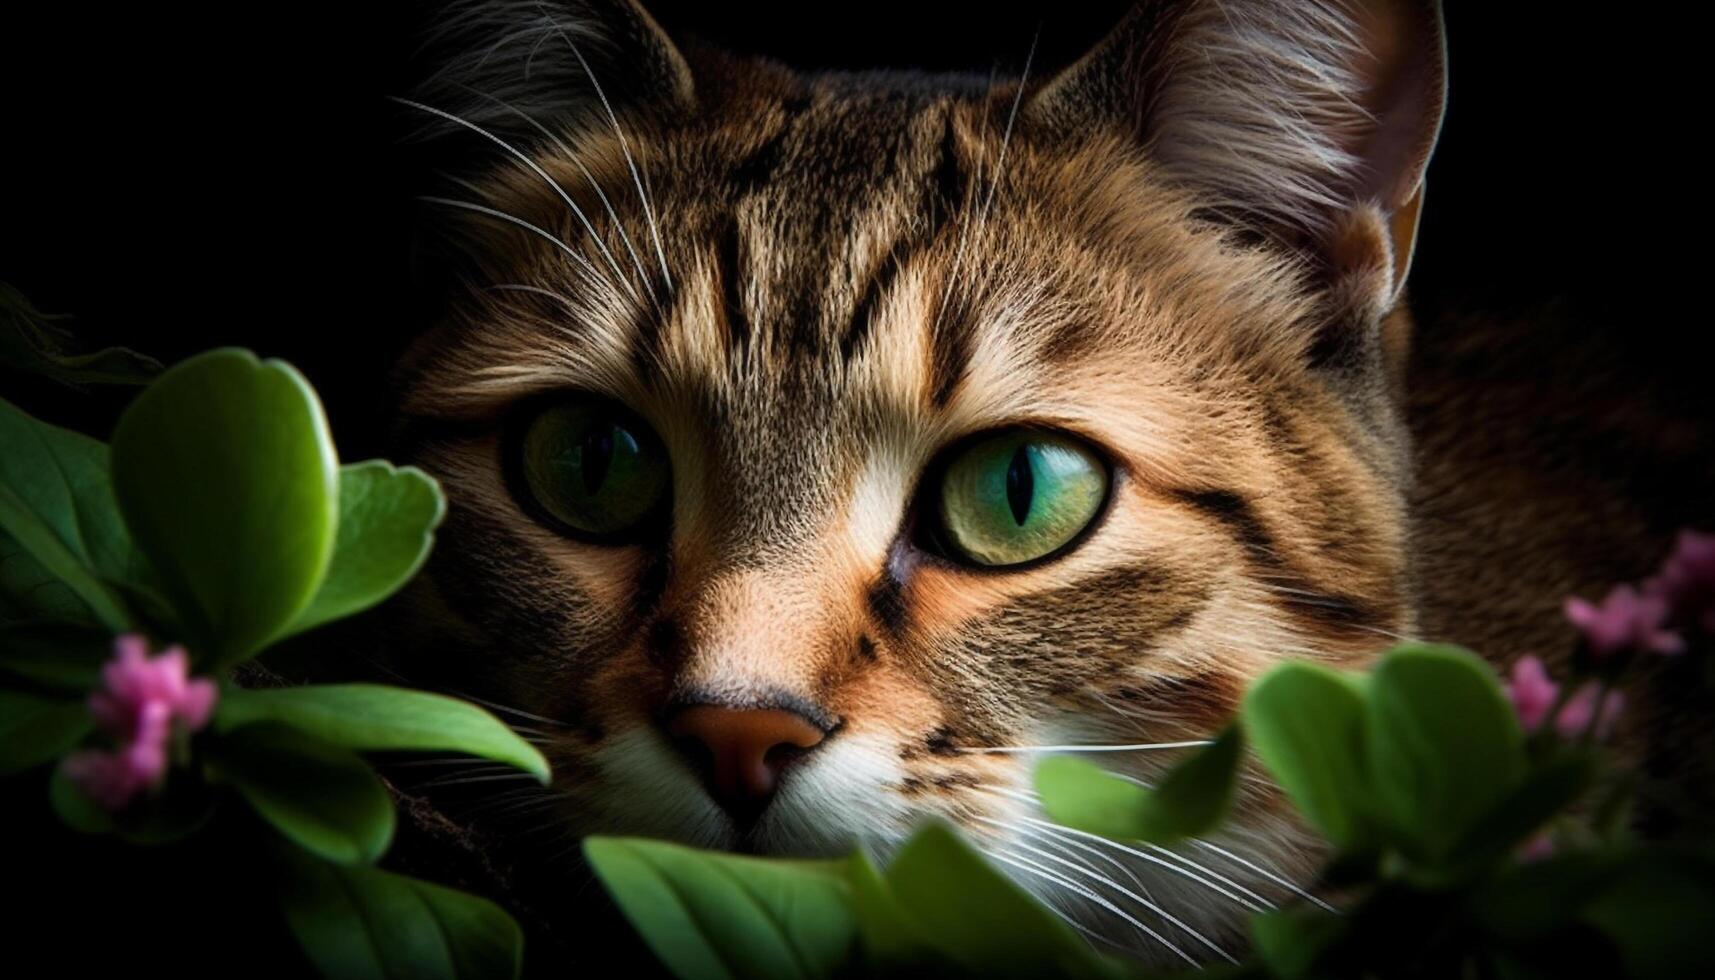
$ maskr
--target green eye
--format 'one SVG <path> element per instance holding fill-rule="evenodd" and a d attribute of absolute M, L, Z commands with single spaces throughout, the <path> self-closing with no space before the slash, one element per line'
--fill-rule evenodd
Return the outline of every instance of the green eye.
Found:
<path fill-rule="evenodd" d="M 986 438 L 964 449 L 947 467 L 940 485 L 938 516 L 948 545 L 958 556 L 984 566 L 1016 565 L 1049 555 L 1077 536 L 1099 512 L 1110 484 L 1107 466 L 1094 452 L 1069 437 L 1033 430 L 1016 430 Z"/>
<path fill-rule="evenodd" d="M 664 449 L 650 428 L 614 405 L 598 402 L 569 402 L 549 407 L 527 421 L 517 444 L 517 479 L 532 508 L 572 532 L 599 538 L 622 536 L 636 529 L 659 510 L 669 492 L 670 472 Z"/>

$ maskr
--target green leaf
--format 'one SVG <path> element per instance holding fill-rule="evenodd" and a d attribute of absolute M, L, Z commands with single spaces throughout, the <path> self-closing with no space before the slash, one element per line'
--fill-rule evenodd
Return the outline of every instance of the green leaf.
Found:
<path fill-rule="evenodd" d="M 120 418 L 112 446 L 114 485 L 127 526 L 158 571 L 199 652 L 213 651 L 214 666 L 227 666 L 249 657 L 288 627 L 307 608 L 325 576 L 335 542 L 338 476 L 334 449 L 319 402 L 303 376 L 281 361 L 260 362 L 247 351 L 224 349 L 203 354 L 175 366 L 139 395 Z"/>
<path fill-rule="evenodd" d="M 212 747 L 212 757 L 219 775 L 232 785 L 254 810 L 291 841 L 326 860 L 344 864 L 371 863 L 385 853 L 394 833 L 395 813 L 391 798 L 383 783 L 362 759 L 348 750 L 283 724 L 254 724 L 222 736 Z"/>
<path fill-rule="evenodd" d="M 372 684 L 344 684 L 265 689 L 232 689 L 223 695 L 215 716 L 216 729 L 225 733 L 258 723 L 283 723 L 344 748 L 362 751 L 406 750 L 462 752 L 518 766 L 547 783 L 551 773 L 542 753 L 485 710 L 462 701 L 430 693 Z"/>
<path fill-rule="evenodd" d="M 1553 759 L 1528 773 L 1520 783 L 1477 819 L 1450 852 L 1459 862 L 1469 864 L 1491 860 L 1512 850 L 1573 804 L 1591 786 L 1596 774 L 1595 760 L 1586 755 L 1578 754 Z"/>
<path fill-rule="evenodd" d="M 860 936 L 863 956 L 872 973 L 884 975 L 945 975 L 950 970 L 893 894 L 891 888 L 864 853 L 856 852 L 847 859 L 845 873 L 852 890 L 853 906 Z"/>
<path fill-rule="evenodd" d="M 1401 843 L 1432 862 L 1446 859 L 1460 840 L 1516 787 L 1525 769 L 1523 737 L 1514 714 L 1487 664 L 1468 651 L 1448 646 L 1402 646 L 1386 654 L 1371 675 L 1368 697 L 1370 770 L 1376 792 Z"/>
<path fill-rule="evenodd" d="M 843 876 L 843 863 L 764 859 L 701 851 L 667 843 L 631 838 L 590 837 L 584 841 L 584 855 L 619 907 L 667 969 L 680 978 L 774 977 L 785 978 L 830 977 L 838 973 L 852 951 L 856 936 L 850 889 Z"/>
<path fill-rule="evenodd" d="M 86 436 L 39 422 L 4 400 L 0 400 L 0 503 L 0 587 L 5 589 L 9 619 L 35 615 L 71 622 L 97 624 L 116 632 L 131 628 L 132 616 L 112 583 L 130 578 L 134 565 L 131 542 L 120 517 L 109 481 L 107 447 Z M 64 592 L 55 592 L 53 582 L 62 584 Z"/>
<path fill-rule="evenodd" d="M 415 467 L 396 468 L 382 460 L 371 460 L 341 468 L 336 546 L 327 574 L 309 606 L 298 617 L 288 631 L 293 634 L 360 612 L 383 601 L 408 582 L 422 566 L 433 544 L 433 533 L 444 515 L 444 499 L 435 480 Z"/>
<path fill-rule="evenodd" d="M 1707 853 L 1659 851 L 1631 861 L 1584 912 L 1583 919 L 1600 929 L 1619 949 L 1629 977 L 1706 977 L 1715 972 L 1715 947 L 1709 943 L 1709 927 L 1715 920 L 1715 861 Z"/>
<path fill-rule="evenodd" d="M 435 980 L 517 978 L 522 968 L 523 934 L 516 922 L 501 907 L 486 899 L 394 873 L 366 867 L 343 867 L 318 861 L 302 853 L 279 849 L 282 878 L 279 897 L 288 925 L 314 967 L 325 977 L 346 980 L 413 978 Z"/>
<path fill-rule="evenodd" d="M 86 737 L 94 727 L 87 706 L 81 701 L 69 701 L 0 689 L 0 776 L 22 771 L 56 759 L 68 752 Z"/>
<path fill-rule="evenodd" d="M 1242 724 L 1259 757 L 1301 811 L 1335 844 L 1346 850 L 1361 850 L 1373 845 L 1365 745 L 1365 705 L 1354 681 L 1326 668 L 1302 662 L 1288 662 L 1275 667 L 1249 689 L 1242 706 Z"/>
<path fill-rule="evenodd" d="M 74 386 L 87 383 L 129 385 L 144 384 L 162 368 L 153 358 L 122 348 L 111 348 L 80 354 L 70 352 L 71 332 L 55 323 L 64 316 L 44 314 L 36 310 L 18 290 L 8 284 L 0 283 L 0 365 Z"/>
<path fill-rule="evenodd" d="M 1050 757 L 1037 764 L 1034 780 L 1047 815 L 1058 823 L 1110 838 L 1136 838 L 1163 844 L 1201 834 L 1219 825 L 1231 802 L 1244 743 L 1238 727 L 1230 725 L 1212 742 L 1170 769 L 1153 791 L 1113 775 L 1086 761 L 1069 756 Z"/>
<path fill-rule="evenodd" d="M 1270 974 L 1283 980 L 1295 980 L 1312 975 L 1318 962 L 1341 937 L 1345 929 L 1345 920 L 1338 915 L 1317 907 L 1298 905 L 1255 916 L 1251 920 L 1251 930 L 1258 956 L 1269 968 Z"/>
<path fill-rule="evenodd" d="M 98 627 L 80 627 L 58 622 L 18 622 L 0 625 L 0 675 L 7 677 L 7 683 L 52 693 L 64 694 L 80 698 L 96 686 L 102 665 L 110 658 L 113 646 L 113 635 Z"/>
<path fill-rule="evenodd" d="M 950 829 L 933 823 L 912 836 L 888 867 L 884 878 L 904 913 L 946 958 L 973 975 L 1000 977 L 1113 977 L 1118 969 L 1097 955 L 1088 944 L 1042 905 L 986 862 Z"/>

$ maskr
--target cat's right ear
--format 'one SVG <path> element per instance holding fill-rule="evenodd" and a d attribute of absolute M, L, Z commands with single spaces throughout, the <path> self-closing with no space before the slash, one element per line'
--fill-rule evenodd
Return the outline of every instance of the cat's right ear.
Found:
<path fill-rule="evenodd" d="M 1098 47 L 1033 93 L 1024 119 L 1065 135 L 1115 128 L 1138 140 L 1160 176 L 1186 190 L 1201 212 L 1308 260 L 1329 284 L 1361 282 L 1362 302 L 1377 313 L 1396 302 L 1411 259 L 1426 167 L 1438 134 L 1445 95 L 1445 53 L 1438 0 L 1140 0 Z"/>
<path fill-rule="evenodd" d="M 635 0 L 452 0 L 431 23 L 418 56 L 424 77 L 412 90 L 412 101 L 437 108 L 493 132 L 541 135 L 540 126 L 562 135 L 586 125 L 608 127 L 609 114 L 637 110 L 672 114 L 690 111 L 696 98 L 691 71 L 681 53 L 658 24 Z M 425 135 L 455 134 L 468 129 L 431 114 L 422 120 Z"/>

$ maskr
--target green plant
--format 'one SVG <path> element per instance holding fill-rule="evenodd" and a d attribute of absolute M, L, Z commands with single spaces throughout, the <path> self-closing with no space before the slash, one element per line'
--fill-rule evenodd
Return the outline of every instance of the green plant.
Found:
<path fill-rule="evenodd" d="M 367 683 L 249 690 L 232 683 L 232 670 L 277 642 L 372 607 L 404 585 L 424 562 L 445 506 L 438 487 L 425 473 L 376 461 L 339 466 L 318 398 L 295 369 L 237 350 L 216 350 L 179 364 L 144 389 L 120 417 L 112 446 L 45 424 L 0 400 L 0 688 L 4 733 L 0 775 L 45 768 L 48 799 L 65 824 L 79 831 L 153 845 L 193 838 L 220 813 L 242 803 L 258 844 L 271 853 L 281 911 L 311 961 L 329 976 L 508 976 L 520 969 L 522 937 L 509 915 L 487 900 L 374 868 L 395 834 L 391 793 L 360 752 L 441 750 L 481 756 L 550 777 L 541 753 L 481 708 L 438 695 Z M 146 636 L 185 644 L 152 658 Z"/>

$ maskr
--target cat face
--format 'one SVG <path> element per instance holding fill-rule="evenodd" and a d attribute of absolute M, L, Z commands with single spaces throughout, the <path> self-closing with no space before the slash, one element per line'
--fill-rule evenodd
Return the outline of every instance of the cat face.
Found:
<path fill-rule="evenodd" d="M 890 847 L 928 816 L 952 820 L 1034 887 L 1070 878 L 1067 837 L 1036 822 L 1028 769 L 1041 747 L 1171 743 L 1203 738 L 1223 725 L 1247 682 L 1283 656 L 1357 662 L 1412 626 L 1403 499 L 1406 477 L 1392 384 L 1402 212 L 1414 210 L 1426 144 L 1389 178 L 1290 169 L 1343 148 L 1350 134 L 1331 126 L 1319 151 L 1278 133 L 1267 157 L 1243 158 L 1256 119 L 1287 123 L 1244 99 L 1305 100 L 1300 123 L 1319 124 L 1310 49 L 1356 56 L 1318 32 L 1347 14 L 1279 18 L 1261 9 L 1216 21 L 1141 8 L 1098 50 L 1054 78 L 994 85 L 877 76 L 812 78 L 703 50 L 684 57 L 634 8 L 607 10 L 600 25 L 541 11 L 513 27 L 520 50 L 557 44 L 566 105 L 496 75 L 448 129 L 506 142 L 494 162 L 430 203 L 452 214 L 463 276 L 449 315 L 403 365 L 402 428 L 411 457 L 443 481 L 451 507 L 441 542 L 400 627 L 421 659 L 400 667 L 534 715 L 556 773 L 554 819 L 572 831 L 653 834 L 707 846 L 799 855 Z M 1260 783 L 1242 800 L 1225 875 L 1276 888 L 1259 868 L 1302 876 L 1317 853 Z M 1239 27 L 1298 46 L 1278 69 L 1136 76 L 1138 49 L 1219 52 Z M 1217 931 L 1233 904 L 1180 868 L 1151 883 Z M 1137 750 L 1102 760 L 1146 779 L 1175 754 Z M 1219 119 L 1183 120 L 1199 100 L 1217 114 L 1225 101 L 1247 111 L 1223 143 Z M 1238 154 L 1225 178 L 1201 172 L 1224 146 Z"/>

